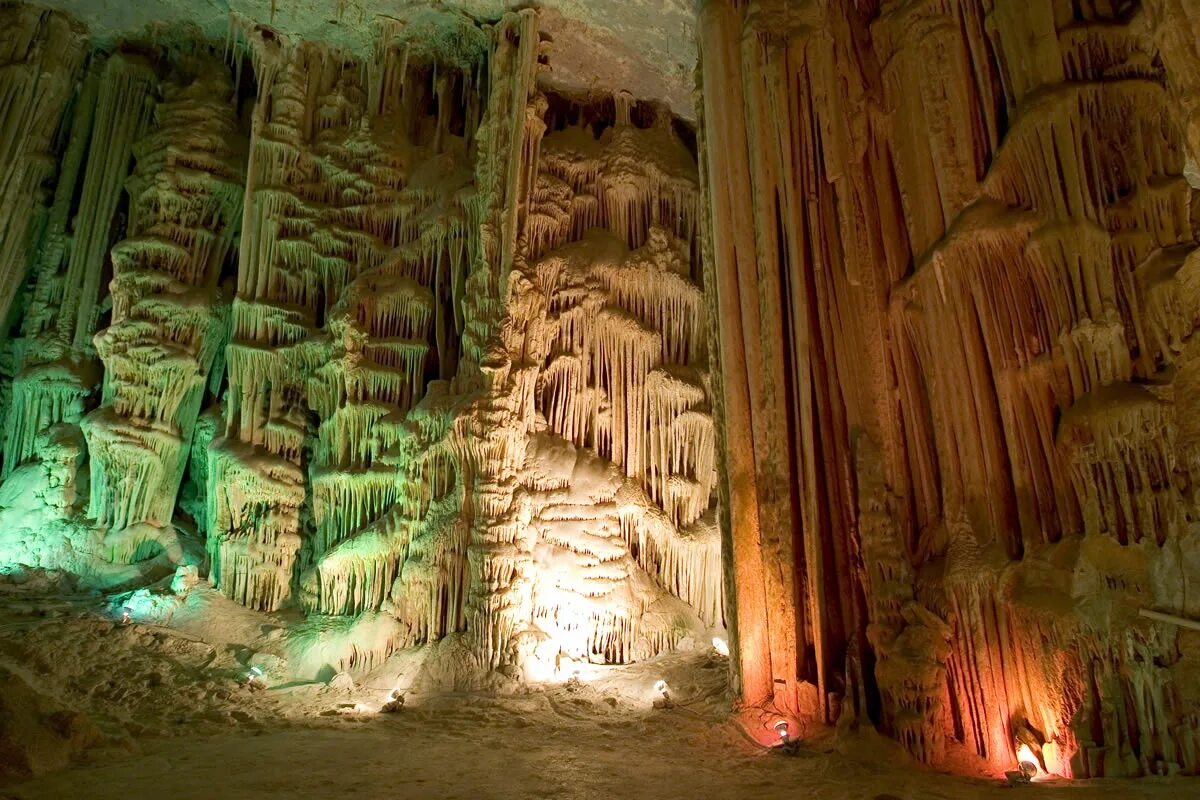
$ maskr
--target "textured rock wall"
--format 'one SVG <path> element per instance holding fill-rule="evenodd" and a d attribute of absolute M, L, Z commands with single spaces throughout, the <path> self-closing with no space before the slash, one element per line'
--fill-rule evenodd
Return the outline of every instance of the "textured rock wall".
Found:
<path fill-rule="evenodd" d="M 569 674 L 573 662 L 625 662 L 649 657 L 723 626 L 720 545 L 712 510 L 716 471 L 697 238 L 698 175 L 686 128 L 662 108 L 604 91 L 588 101 L 544 93 L 547 45 L 533 10 L 485 23 L 447 8 L 380 23 L 373 52 L 362 54 L 299 39 L 234 15 L 223 49 L 185 30 L 122 43 L 109 53 L 91 48 L 83 31 L 58 15 L 7 5 L 0 13 L 16 32 L 0 122 L 24 125 L 12 159 L 40 170 L 14 178 L 9 226 L 28 228 L 29 250 L 4 250 L 3 272 L 23 313 L 13 319 L 0 500 L 0 565 L 67 569 L 102 583 L 192 562 L 229 598 L 258 610 L 297 606 L 310 617 L 303 631 L 349 631 L 355 668 L 365 669 L 399 647 L 456 635 L 472 643 L 480 665 L 536 681 Z M 31 65 L 45 57 L 39 107 L 29 100 Z M 50 60 L 47 46 L 71 56 Z"/>
<path fill-rule="evenodd" d="M 0 166 L 5 177 L 0 192 L 0 257 L 4 262 L 25 263 L 45 221 L 45 185 L 56 174 L 55 134 L 74 87 L 74 76 L 85 54 L 82 31 L 66 16 L 24 6 L 6 13 L 6 29 L 0 43 L 0 116 L 4 121 Z M 0 311 L 7 323 L 24 275 L 19 271 L 5 272 L 0 288 Z"/>
<path fill-rule="evenodd" d="M 1192 274 L 1197 261 L 1194 195 L 1184 178 L 1194 123 L 1195 25 L 1187 3 L 951 0 L 780 3 L 712 1 L 701 8 L 702 109 L 711 231 L 710 279 L 719 313 L 724 434 L 743 697 L 830 720 L 841 714 L 872 718 L 927 762 L 960 744 L 997 766 L 1012 766 L 1019 735 L 1039 745 L 1044 768 L 1067 776 L 1131 775 L 1200 769 L 1195 632 L 1138 615 L 1143 608 L 1193 618 L 1197 567 L 1192 338 L 1200 308 Z M 787 447 L 765 446 L 781 429 L 789 432 Z"/>

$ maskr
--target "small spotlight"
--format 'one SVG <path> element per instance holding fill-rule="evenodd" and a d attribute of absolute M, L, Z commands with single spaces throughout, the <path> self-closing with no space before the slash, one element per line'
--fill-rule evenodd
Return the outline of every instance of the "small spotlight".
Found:
<path fill-rule="evenodd" d="M 712 640 L 712 645 L 717 654 L 723 657 L 729 657 L 729 650 L 728 645 L 725 640 L 715 636 Z"/>
<path fill-rule="evenodd" d="M 1037 755 L 1028 743 L 1020 742 L 1017 749 L 1018 770 L 1005 772 L 1005 775 L 1010 785 L 1028 784 L 1041 772 Z"/>
<path fill-rule="evenodd" d="M 789 723 L 785 720 L 780 720 L 774 724 L 774 728 L 778 735 L 779 735 L 781 744 L 786 745 L 789 741 Z"/>
<path fill-rule="evenodd" d="M 252 690 L 261 690 L 267 688 L 263 679 L 263 671 L 258 666 L 251 666 L 247 673 L 245 680 L 245 685 Z"/>
<path fill-rule="evenodd" d="M 129 606 L 122 607 L 122 615 L 120 621 L 120 625 L 129 625 L 132 620 L 132 610 Z"/>
<path fill-rule="evenodd" d="M 671 708 L 672 702 L 669 692 L 669 687 L 665 680 L 660 679 L 654 685 L 654 690 L 661 694 L 661 698 L 654 701 L 653 708 Z"/>
<path fill-rule="evenodd" d="M 400 711 L 403 707 L 405 703 L 405 697 L 399 688 L 394 688 L 389 694 L 384 704 L 380 709 L 380 713 L 395 713 Z"/>

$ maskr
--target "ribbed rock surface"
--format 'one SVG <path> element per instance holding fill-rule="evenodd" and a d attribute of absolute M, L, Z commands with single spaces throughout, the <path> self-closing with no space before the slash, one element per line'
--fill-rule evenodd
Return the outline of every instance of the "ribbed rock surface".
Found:
<path fill-rule="evenodd" d="M 1193 333 L 1200 318 L 1193 191 L 1184 178 L 1194 146 L 1195 14 L 1188 3 L 949 0 L 778 3 L 711 1 L 701 11 L 701 52 L 714 288 L 720 327 L 724 436 L 745 696 L 827 719 L 849 713 L 873 715 L 917 757 L 938 763 L 950 743 L 962 743 L 1000 768 L 1015 765 L 1018 735 L 1033 735 L 1048 770 L 1068 776 L 1133 775 L 1199 769 L 1194 632 L 1139 617 L 1139 608 L 1195 618 L 1196 476 Z M 790 431 L 786 446 L 768 446 L 780 430 Z"/>

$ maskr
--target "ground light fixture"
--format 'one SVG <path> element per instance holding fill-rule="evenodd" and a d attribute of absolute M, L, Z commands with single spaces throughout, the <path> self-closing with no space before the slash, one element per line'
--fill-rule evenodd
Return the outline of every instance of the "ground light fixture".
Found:
<path fill-rule="evenodd" d="M 1023 742 L 1018 745 L 1017 750 L 1018 769 L 1005 772 L 1005 777 L 1010 785 L 1017 785 L 1030 783 L 1041 771 L 1036 753 L 1028 743 Z"/>
<path fill-rule="evenodd" d="M 252 690 L 261 690 L 266 688 L 261 668 L 255 666 L 251 666 L 246 674 L 245 685 Z"/>
<path fill-rule="evenodd" d="M 395 713 L 400 711 L 403 707 L 405 703 L 405 697 L 399 688 L 393 688 L 387 697 L 384 704 L 380 709 L 380 713 Z"/>
<path fill-rule="evenodd" d="M 664 679 L 659 679 L 654 685 L 654 691 L 661 695 L 661 697 L 653 701 L 653 708 L 671 708 L 672 702 L 669 691 L 669 686 Z"/>
<path fill-rule="evenodd" d="M 800 749 L 800 741 L 791 737 L 790 725 L 788 721 L 784 719 L 780 719 L 774 723 L 773 727 L 779 738 L 778 743 L 770 747 L 771 749 L 784 755 L 795 755 Z"/>
<path fill-rule="evenodd" d="M 1030 745 L 1023 743 L 1019 746 L 1018 755 L 1019 770 L 1031 779 L 1037 775 L 1039 771 L 1038 760 Z"/>
<path fill-rule="evenodd" d="M 729 657 L 729 650 L 727 642 L 723 639 L 719 637 L 713 637 L 712 642 L 712 647 L 719 656 L 725 657 Z"/>

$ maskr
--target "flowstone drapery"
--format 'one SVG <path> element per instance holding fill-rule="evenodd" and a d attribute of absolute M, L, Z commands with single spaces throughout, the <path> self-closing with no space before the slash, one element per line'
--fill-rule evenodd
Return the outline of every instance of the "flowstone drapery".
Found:
<path fill-rule="evenodd" d="M 325 49 L 251 31 L 248 44 L 259 79 L 236 299 L 228 354 L 229 388 L 225 433 L 212 444 L 208 469 L 209 545 L 215 582 L 230 596 L 255 608 L 274 609 L 290 597 L 299 570 L 397 503 L 404 488 L 403 465 L 386 463 L 405 414 L 423 393 L 429 333 L 434 332 L 438 369 L 453 371 L 453 306 L 466 269 L 466 228 L 471 172 L 465 165 L 474 125 L 471 62 L 438 72 L 433 64 L 409 64 L 407 48 L 387 42 L 364 74 L 361 66 Z"/>
<path fill-rule="evenodd" d="M 12 378 L 6 411 L 0 515 L 18 529 L 5 560 L 84 574 L 101 584 L 183 562 L 197 567 L 227 597 L 257 610 L 297 607 L 309 617 L 295 635 L 341 630 L 353 654 L 337 668 L 376 665 L 395 648 L 454 636 L 471 643 L 479 665 L 536 681 L 564 674 L 575 661 L 625 662 L 652 656 L 723 625 L 720 547 L 711 510 L 716 471 L 695 221 L 699 217 L 696 163 L 672 115 L 624 96 L 588 102 L 544 94 L 538 81 L 548 56 L 535 11 L 508 14 L 492 24 L 446 8 L 378 21 L 373 52 L 363 54 L 289 36 L 235 15 L 224 45 L 164 31 L 101 52 L 62 15 L 5 7 L 22 39 L 10 55 L 4 122 L 24 132 L 0 157 L 38 168 L 5 184 L 7 229 L 28 228 L 29 250 L 5 250 L 7 283 L 22 313 L 6 352 Z M 65 50 L 31 82 L 31 68 L 49 47 Z"/>
<path fill-rule="evenodd" d="M 1015 764 L 1017 736 L 1035 742 L 1042 768 L 1067 776 L 1132 775 L 1199 770 L 1194 633 L 1139 616 L 1143 609 L 1194 618 L 1195 547 L 1194 332 L 1197 325 L 1195 195 L 1185 180 L 1193 127 L 1195 43 L 1177 33 L 1195 18 L 1178 2 L 735 2 L 712 0 L 700 12 L 701 49 L 714 293 L 720 316 L 724 442 L 744 697 L 828 721 L 843 715 L 874 718 L 924 761 L 937 762 L 958 743 L 1002 769 Z M 791 431 L 788 448 L 763 447 L 777 430 Z"/>
<path fill-rule="evenodd" d="M 225 342 L 228 302 L 220 297 L 218 283 L 240 217 L 242 186 L 237 148 L 239 138 L 230 80 L 219 61 L 199 57 L 178 67 L 179 73 L 164 82 L 152 132 L 135 147 L 136 168 L 127 186 L 130 199 L 126 238 L 112 248 L 111 324 L 95 337 L 96 350 L 105 370 L 102 406 L 85 417 L 82 429 L 87 440 L 91 481 L 88 516 L 102 526 L 118 531 L 145 521 L 160 528 L 171 523 L 195 424 L 207 389 L 220 378 L 209 380 Z"/>

